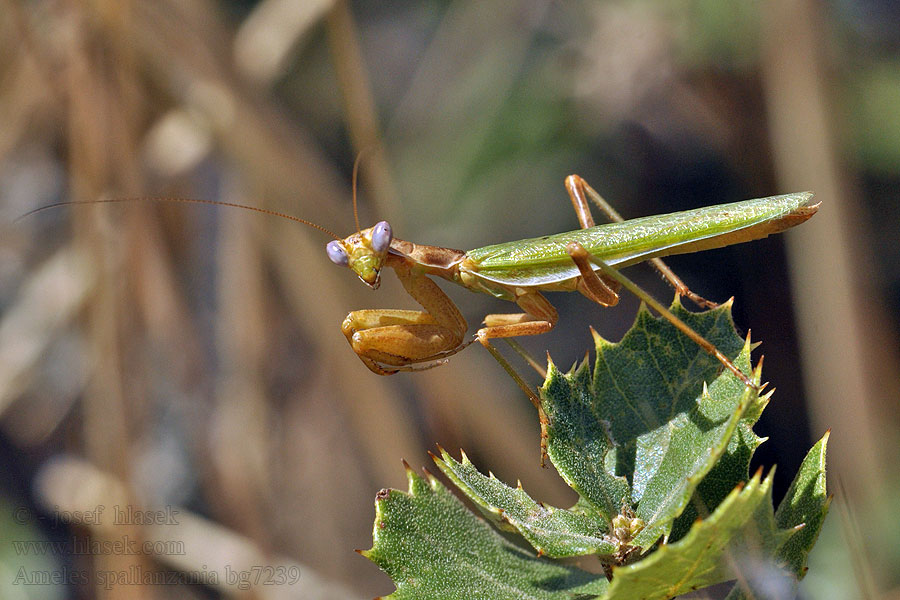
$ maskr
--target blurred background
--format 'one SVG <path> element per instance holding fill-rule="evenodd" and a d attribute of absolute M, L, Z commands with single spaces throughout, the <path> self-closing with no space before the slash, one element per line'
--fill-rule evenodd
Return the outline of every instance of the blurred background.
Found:
<path fill-rule="evenodd" d="M 812 442 L 832 427 L 827 469 L 836 499 L 801 589 L 804 598 L 900 598 L 900 467 L 898 463 L 900 235 L 900 9 L 888 0 L 811 0 L 427 1 L 411 3 L 316 0 L 91 0 L 0 0 L 0 595 L 4 598 L 358 598 L 390 593 L 391 580 L 352 550 L 370 548 L 374 494 L 382 487 L 406 488 L 401 457 L 420 469 L 436 445 L 465 450 L 477 466 L 551 504 L 568 506 L 575 497 L 552 470 L 539 468 L 538 423 L 532 406 L 485 351 L 474 346 L 429 372 L 379 377 L 366 370 L 338 330 L 347 311 L 363 308 L 416 308 L 390 272 L 376 293 L 325 258 L 323 233 L 289 221 L 224 207 L 146 203 L 65 207 L 15 219 L 44 204 L 111 197 L 174 196 L 243 203 L 291 213 L 347 236 L 354 229 L 350 185 L 352 162 L 362 150 L 358 208 L 363 226 L 388 218 L 398 238 L 462 249 L 574 229 L 578 224 L 562 185 L 566 174 L 580 173 L 628 218 L 809 189 L 823 202 L 818 215 L 802 227 L 760 242 L 670 259 L 670 264 L 695 292 L 721 302 L 734 295 L 736 323 L 762 342 L 766 379 L 777 391 L 757 430 L 768 437 L 754 464 L 777 467 L 777 502 Z M 577 294 L 551 294 L 561 316 L 557 331 L 522 342 L 536 355 L 568 367 L 591 347 L 588 325 L 616 341 L 633 320 L 638 303 L 626 294 L 614 309 L 601 309 Z M 445 285 L 474 329 L 485 313 L 515 310 L 494 299 Z M 240 573 L 277 565 L 285 586 L 240 585 Z M 662 300 L 673 294 L 651 269 L 639 265 L 628 273 Z M 125 540 L 152 540 L 147 553 L 81 545 Z M 139 511 L 123 525 L 112 527 L 115 506 Z M 22 540 L 58 544 L 23 548 Z"/>

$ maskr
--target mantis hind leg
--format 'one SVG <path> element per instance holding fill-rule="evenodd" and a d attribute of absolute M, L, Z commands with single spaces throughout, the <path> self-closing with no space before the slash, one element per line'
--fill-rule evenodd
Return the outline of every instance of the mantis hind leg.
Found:
<path fill-rule="evenodd" d="M 598 207 L 611 222 L 623 222 L 623 218 L 608 202 L 581 177 L 573 174 L 568 176 L 565 181 L 566 188 L 582 228 L 594 227 L 595 223 L 588 202 L 588 197 Z M 649 262 L 675 290 L 680 295 L 686 297 L 699 306 L 707 308 L 714 308 L 720 305 L 702 297 L 690 290 L 684 282 L 659 258 L 653 258 Z M 582 293 L 590 297 L 585 291 L 579 288 Z M 600 302 L 606 306 L 610 305 Z"/>
<path fill-rule="evenodd" d="M 650 306 L 709 354 L 713 356 L 747 386 L 755 389 L 759 389 L 755 382 L 734 365 L 734 363 L 709 341 L 691 328 L 669 310 L 625 276 L 588 252 L 580 243 L 574 241 L 567 244 L 566 250 L 579 269 L 587 287 L 603 285 L 601 277 L 613 280 L 619 283 L 644 302 Z M 592 264 L 600 267 L 603 275 L 598 275 L 592 268 Z"/>

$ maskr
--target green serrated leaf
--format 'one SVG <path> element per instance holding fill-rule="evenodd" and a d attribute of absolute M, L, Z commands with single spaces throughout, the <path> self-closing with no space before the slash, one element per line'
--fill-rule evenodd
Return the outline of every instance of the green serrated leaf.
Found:
<path fill-rule="evenodd" d="M 483 513 L 502 528 L 517 530 L 540 554 L 553 558 L 558 558 L 590 554 L 613 554 L 617 549 L 616 545 L 603 537 L 609 526 L 601 519 L 592 518 L 581 512 L 571 511 L 537 503 L 521 487 L 515 488 L 508 486 L 494 477 L 482 475 L 463 452 L 461 463 L 457 461 L 441 448 L 441 458 L 433 456 L 435 463 L 467 496 L 481 508 Z"/>
<path fill-rule="evenodd" d="M 762 558 L 774 556 L 775 551 L 782 546 L 793 533 L 793 529 L 780 529 L 776 526 L 771 486 L 766 491 L 766 499 L 760 503 L 756 510 L 741 532 L 734 538 L 733 545 L 739 554 L 758 556 Z M 770 472 L 768 478 L 774 478 L 775 467 Z"/>
<path fill-rule="evenodd" d="M 792 598 L 796 596 L 796 578 L 783 567 L 775 557 L 775 552 L 795 533 L 793 529 L 778 529 L 775 520 L 775 514 L 770 487 L 764 499 L 732 543 L 731 561 L 735 570 L 740 572 L 737 581 L 726 600 L 749 600 L 777 598 Z M 774 468 L 769 476 L 774 477 Z"/>
<path fill-rule="evenodd" d="M 755 435 L 751 428 L 761 413 L 752 407 L 747 410 L 739 425 L 736 433 L 731 439 L 725 453 L 700 483 L 685 510 L 675 521 L 669 536 L 669 541 L 673 542 L 682 538 L 698 518 L 709 513 L 712 507 L 716 506 L 738 485 L 749 480 L 749 466 L 754 451 L 765 440 Z M 746 413 L 755 413 L 749 418 Z M 768 399 L 770 393 L 763 398 Z"/>
<path fill-rule="evenodd" d="M 751 600 L 767 598 L 791 598 L 795 596 L 799 581 L 805 574 L 808 554 L 817 538 L 830 504 L 825 488 L 825 455 L 828 433 L 809 451 L 788 492 L 776 512 L 772 505 L 771 498 L 760 507 L 746 527 L 743 536 L 742 576 L 725 600 Z"/>
<path fill-rule="evenodd" d="M 459 462 L 442 450 L 435 464 L 500 528 L 520 533 L 541 554 L 560 557 L 594 553 L 612 579 L 540 558 L 508 541 L 487 523 L 470 512 L 432 476 L 420 477 L 409 471 L 410 492 L 382 491 L 377 498 L 374 548 L 363 553 L 391 575 L 398 589 L 390 598 L 596 598 L 619 600 L 668 598 L 730 579 L 738 580 L 728 600 L 792 596 L 828 507 L 824 478 L 825 437 L 810 451 L 777 514 L 771 503 L 771 473 L 762 482 L 760 473 L 749 479 L 748 468 L 752 454 L 762 441 L 751 429 L 770 399 L 747 387 L 665 321 L 654 318 L 642 308 L 633 327 L 618 345 L 597 338 L 597 360 L 592 371 L 585 362 L 564 375 L 551 363 L 540 397 L 548 419 L 548 454 L 562 477 L 580 494 L 577 503 L 568 510 L 536 503 L 520 486 L 514 488 L 478 471 L 464 454 Z M 743 372 L 750 372 L 750 341 L 743 342 L 733 329 L 729 305 L 704 313 L 688 313 L 676 300 L 672 311 L 729 356 Z"/>
<path fill-rule="evenodd" d="M 800 580 L 805 574 L 807 557 L 817 538 L 830 506 L 831 500 L 826 491 L 825 463 L 827 444 L 830 432 L 829 431 L 810 449 L 788 491 L 775 514 L 776 525 L 781 529 L 798 528 L 778 551 L 778 556 L 787 563 L 791 571 Z"/>
<path fill-rule="evenodd" d="M 671 530 L 673 520 L 683 512 L 697 486 L 726 451 L 745 411 L 757 416 L 765 402 L 728 372 L 722 372 L 721 364 L 664 320 L 653 317 L 642 307 L 631 330 L 616 344 L 597 338 L 597 360 L 592 374 L 584 364 L 565 376 L 551 363 L 542 392 L 543 407 L 548 417 L 548 454 L 561 475 L 592 507 L 609 519 L 626 505 L 636 504 L 636 515 L 645 521 L 647 527 L 635 538 L 634 544 L 647 548 Z M 676 300 L 671 308 L 681 319 L 725 353 L 745 372 L 750 372 L 750 344 L 736 335 L 730 314 L 730 304 L 702 313 L 689 313 Z M 733 466 L 721 475 L 732 482 L 726 489 L 716 489 L 719 500 L 746 476 L 746 467 Z M 747 425 L 744 445 L 756 444 Z M 737 445 L 734 452 L 743 461 L 745 450 Z"/>
<path fill-rule="evenodd" d="M 630 503 L 630 491 L 627 478 L 609 472 L 605 466 L 607 455 L 613 447 L 609 434 L 609 424 L 598 418 L 595 412 L 590 386 L 590 372 L 584 363 L 572 373 L 564 376 L 551 361 L 545 382 L 540 391 L 544 409 L 550 421 L 548 428 L 548 455 L 562 478 L 598 513 L 607 521 L 611 520 L 625 504 Z"/>
<path fill-rule="evenodd" d="M 770 495 L 771 475 L 761 482 L 759 473 L 740 489 L 734 489 L 707 519 L 696 523 L 689 533 L 678 543 L 661 545 L 657 551 L 635 564 L 614 569 L 612 582 L 604 600 L 662 600 L 737 577 L 735 570 L 736 545 L 742 538 L 743 529 L 752 516 Z"/>
<path fill-rule="evenodd" d="M 665 452 L 665 458 L 647 488 L 646 493 L 638 503 L 636 514 L 647 522 L 647 526 L 635 539 L 634 544 L 645 548 L 652 544 L 661 536 L 667 536 L 670 532 L 674 521 L 684 510 L 702 480 L 724 454 L 732 437 L 735 433 L 743 412 L 756 392 L 747 387 L 731 419 L 716 424 L 699 422 L 691 412 L 682 422 L 675 425 Z M 700 403 L 711 401 L 712 396 L 705 393 Z M 696 453 L 696 448 L 704 448 L 704 453 Z"/>
<path fill-rule="evenodd" d="M 573 600 L 593 598 L 604 593 L 608 586 L 605 577 L 535 556 L 509 542 L 487 523 L 472 513 L 433 476 L 420 477 L 407 467 L 410 491 L 383 490 L 376 496 L 376 516 L 372 549 L 360 553 L 379 565 L 392 579 L 398 589 L 387 598 L 398 599 L 434 600 L 517 599 Z"/>

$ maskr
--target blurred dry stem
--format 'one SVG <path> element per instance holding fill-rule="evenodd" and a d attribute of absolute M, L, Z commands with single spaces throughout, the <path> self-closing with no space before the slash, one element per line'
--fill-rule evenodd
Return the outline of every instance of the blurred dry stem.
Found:
<path fill-rule="evenodd" d="M 163 507 L 134 505 L 123 482 L 86 461 L 71 456 L 61 455 L 45 464 L 37 476 L 36 489 L 40 503 L 60 514 L 88 514 L 97 512 L 97 506 L 103 506 L 100 516 L 110 516 L 108 512 L 119 511 L 123 514 L 164 515 L 166 520 L 145 526 L 145 538 L 153 547 L 172 551 L 154 554 L 154 558 L 169 567 L 195 576 L 200 575 L 213 582 L 213 589 L 240 597 L 249 597 L 234 581 L 230 581 L 227 572 L 242 574 L 251 572 L 262 565 L 299 570 L 300 577 L 295 585 L 281 587 L 272 585 L 253 586 L 252 596 L 264 600 L 281 600 L 289 598 L 322 599 L 356 598 L 346 587 L 323 578 L 308 566 L 264 550 L 251 540 L 196 514 L 184 507 L 171 505 Z M 125 526 L 113 524 L 107 519 L 90 526 L 91 534 L 115 540 L 125 539 L 129 534 Z"/>
<path fill-rule="evenodd" d="M 222 497 L 227 498 L 232 517 L 240 520 L 230 524 L 265 548 L 271 546 L 265 515 L 272 512 L 272 483 L 269 479 L 272 443 L 274 415 L 270 414 L 262 372 L 266 358 L 265 349 L 269 342 L 265 320 L 267 312 L 259 241 L 254 239 L 252 223 L 241 214 L 226 213 L 221 216 L 222 233 L 230 242 L 230 252 L 219 253 L 216 267 L 219 274 L 217 296 L 220 303 L 216 328 L 220 375 L 211 420 L 211 458 L 215 461 Z M 234 444 L 235 431 L 241 431 L 241 444 Z"/>
<path fill-rule="evenodd" d="M 832 107 L 837 100 L 829 95 L 828 72 L 822 59 L 824 22 L 817 3 L 811 0 L 769 1 L 764 12 L 764 38 L 763 71 L 771 124 L 771 134 L 778 175 L 785 189 L 815 188 L 824 206 L 818 219 L 786 239 L 795 275 L 792 282 L 803 351 L 800 356 L 811 405 L 810 416 L 815 431 L 835 428 L 829 459 L 833 476 L 842 479 L 847 502 L 872 515 L 891 505 L 886 484 L 900 477 L 897 460 L 897 436 L 890 426 L 897 412 L 889 410 L 900 396 L 900 358 L 890 338 L 889 320 L 872 282 L 873 262 L 860 242 L 867 239 L 857 185 L 837 158 L 840 135 Z M 867 554 L 867 558 L 854 557 L 860 589 L 871 591 L 873 562 L 878 559 L 865 544 L 858 550 Z"/>
<path fill-rule="evenodd" d="M 0 327 L 0 416 L 4 413 L 11 402 L 26 390 L 31 372 L 59 330 L 67 325 L 82 307 L 95 276 L 94 271 L 82 253 L 58 251 L 33 272 L 20 289 L 15 304 L 5 309 Z"/>
<path fill-rule="evenodd" d="M 359 44 L 356 30 L 347 0 L 336 0 L 328 15 L 327 21 L 330 45 L 344 103 L 344 113 L 349 134 L 357 153 L 366 153 L 362 178 L 371 194 L 372 213 L 389 216 L 396 230 L 403 230 L 403 215 L 397 200 L 397 193 L 391 178 L 387 155 L 379 128 L 374 98 Z"/>
<path fill-rule="evenodd" d="M 834 427 L 831 461 L 834 472 L 845 479 L 850 493 L 866 503 L 874 503 L 882 493 L 885 474 L 897 468 L 896 448 L 878 443 L 891 435 L 881 428 L 891 421 L 891 414 L 879 414 L 900 397 L 900 381 L 896 376 L 900 362 L 888 335 L 891 330 L 883 307 L 871 286 L 872 261 L 858 241 L 866 239 L 856 184 L 839 162 L 836 150 L 841 132 L 837 131 L 827 84 L 828 74 L 822 61 L 824 24 L 817 4 L 811 0 L 769 1 L 765 15 L 764 71 L 776 166 L 783 187 L 793 189 L 815 188 L 824 208 L 813 222 L 786 238 L 796 275 L 793 280 L 797 315 L 804 348 L 801 358 L 813 408 L 810 412 L 816 431 Z"/>
<path fill-rule="evenodd" d="M 854 571 L 862 597 L 866 600 L 877 598 L 877 585 L 874 579 L 874 574 L 870 564 L 870 552 L 866 549 L 865 539 L 854 505 L 847 501 L 853 496 L 848 494 L 842 480 L 838 478 L 838 488 L 839 496 L 838 509 L 843 534 L 848 544 Z"/>
<path fill-rule="evenodd" d="M 141 188 L 135 156 L 135 126 L 140 121 L 135 102 L 134 58 L 126 41 L 133 35 L 129 2 L 101 1 L 89 5 L 76 21 L 65 56 L 69 59 L 64 68 L 69 115 L 67 119 L 72 198 L 81 201 L 99 197 L 110 190 L 132 196 Z M 123 276 L 129 264 L 114 259 L 122 255 L 107 245 L 108 237 L 88 218 L 102 213 L 92 215 L 84 214 L 75 232 L 74 244 L 85 248 L 98 268 L 98 283 L 87 311 L 87 326 L 94 369 L 82 402 L 84 451 L 89 460 L 124 481 L 129 481 L 133 466 L 131 441 L 136 424 L 133 420 L 135 397 L 126 397 L 125 389 L 135 387 L 127 383 L 123 362 L 128 353 L 123 343 L 130 334 L 130 321 L 124 311 Z M 98 572 L 116 572 L 135 567 L 145 570 L 149 565 L 144 557 L 122 554 L 91 555 L 92 568 Z M 95 590 L 99 598 L 148 598 L 148 589 L 140 587 L 133 592 L 123 587 Z M 129 538 L 141 540 L 144 534 L 137 524 L 124 527 Z M 102 122 L 93 116 L 98 109 L 106 116 Z M 129 489 L 125 498 L 134 498 Z M 141 216 L 135 212 L 132 223 Z"/>
<path fill-rule="evenodd" d="M 234 42 L 234 56 L 237 69 L 252 81 L 261 86 L 267 86 L 282 75 L 287 63 L 292 60 L 301 42 L 331 7 L 333 0 L 306 0 L 299 2 L 292 0 L 263 0 L 257 4 L 238 29 Z"/>

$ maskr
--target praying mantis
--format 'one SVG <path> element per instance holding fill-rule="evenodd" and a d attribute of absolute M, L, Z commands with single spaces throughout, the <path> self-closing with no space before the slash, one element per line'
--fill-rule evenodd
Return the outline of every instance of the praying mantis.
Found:
<path fill-rule="evenodd" d="M 489 341 L 494 339 L 536 335 L 551 331 L 559 319 L 557 311 L 541 292 L 577 291 L 602 307 L 618 303 L 618 291 L 623 286 L 651 306 L 749 387 L 757 386 L 718 349 L 618 271 L 622 268 L 648 260 L 680 294 L 705 307 L 718 306 L 694 293 L 659 259 L 664 256 L 694 252 L 759 239 L 785 230 L 809 219 L 819 209 L 810 191 L 706 207 L 664 215 L 625 220 L 579 175 L 568 175 L 564 184 L 582 228 L 574 231 L 487 246 L 467 251 L 413 243 L 394 237 L 390 224 L 384 220 L 367 229 L 360 229 L 356 209 L 356 166 L 353 175 L 355 233 L 343 238 L 310 221 L 253 206 L 197 199 L 161 198 L 149 200 L 216 204 L 241 208 L 290 219 L 317 229 L 335 238 L 326 245 L 326 254 L 333 263 L 350 268 L 369 288 L 378 289 L 383 269 L 392 269 L 408 294 L 425 310 L 383 309 L 356 310 L 349 313 L 340 328 L 353 350 L 369 370 L 380 375 L 433 368 L 477 339 L 498 361 L 535 404 L 541 417 L 543 449 L 547 422 L 538 397 Z M 472 340 L 465 340 L 468 324 L 454 303 L 430 277 L 446 279 L 465 288 L 516 303 L 522 312 L 509 314 L 488 314 Z M 612 222 L 596 226 L 588 202 L 593 202 Z M 135 199 L 113 198 L 86 202 L 119 202 Z M 62 202 L 37 209 L 85 202 Z"/>
<path fill-rule="evenodd" d="M 658 257 L 715 248 L 765 237 L 808 220 L 818 209 L 810 192 L 763 198 L 626 221 L 579 175 L 570 175 L 564 182 L 582 228 L 575 231 L 498 244 L 467 251 L 417 244 L 394 238 L 387 220 L 326 245 L 327 253 L 334 264 L 351 268 L 370 288 L 377 289 L 383 268 L 392 268 L 406 291 L 423 307 L 424 311 L 385 309 L 351 311 L 341 328 L 355 353 L 370 370 L 381 375 L 429 368 L 466 347 L 467 323 L 454 303 L 429 277 L 440 277 L 474 291 L 517 303 L 522 313 L 487 315 L 475 338 L 491 351 L 490 339 L 537 335 L 550 331 L 558 321 L 558 313 L 541 291 L 577 291 L 601 306 L 615 306 L 621 285 L 632 291 L 718 360 L 749 387 L 754 383 L 715 347 L 617 271 L 623 267 L 649 260 L 679 293 L 706 307 L 717 306 L 690 291 Z M 587 199 L 592 201 L 614 222 L 603 225 L 595 225 Z"/>
<path fill-rule="evenodd" d="M 432 367 L 466 347 L 467 323 L 455 304 L 429 277 L 440 277 L 474 291 L 517 303 L 522 313 L 488 315 L 474 337 L 488 350 L 532 401 L 540 418 L 542 466 L 546 455 L 548 422 L 539 397 L 491 343 L 490 339 L 537 335 L 550 331 L 558 321 L 557 311 L 541 292 L 576 291 L 604 307 L 618 303 L 618 290 L 622 285 L 656 310 L 749 387 L 758 388 L 727 356 L 617 270 L 648 259 L 678 292 L 701 306 L 717 306 L 692 292 L 659 258 L 663 256 L 699 251 L 762 238 L 800 224 L 810 218 L 818 209 L 811 192 L 806 192 L 763 198 L 625 221 L 582 177 L 570 174 L 564 183 L 580 224 L 579 230 L 536 238 L 498 244 L 467 251 L 417 244 L 394 238 L 387 220 L 370 228 L 358 231 L 343 239 L 336 238 L 326 245 L 327 256 L 337 265 L 348 267 L 373 290 L 379 286 L 382 269 L 392 268 L 405 289 L 425 310 L 372 309 L 352 311 L 342 323 L 342 331 L 356 354 L 372 372 L 383 375 Z M 589 199 L 613 222 L 595 226 Z"/>

